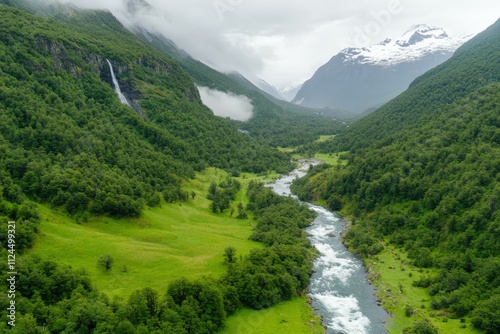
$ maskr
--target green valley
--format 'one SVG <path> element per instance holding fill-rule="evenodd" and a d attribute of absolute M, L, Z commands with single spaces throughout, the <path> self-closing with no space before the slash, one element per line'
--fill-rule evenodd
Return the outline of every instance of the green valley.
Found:
<path fill-rule="evenodd" d="M 32 0 L 0 0 L 0 271 L 6 293 L 0 293 L 1 333 L 227 334 L 231 333 L 314 334 L 336 329 L 312 298 L 319 295 L 349 323 L 357 321 L 354 331 L 368 328 L 359 301 L 347 292 L 344 299 L 310 288 L 316 283 L 317 264 L 325 251 L 332 259 L 329 271 L 338 271 L 347 283 L 354 271 L 352 262 L 326 243 L 334 239 L 361 258 L 367 272 L 357 273 L 373 302 L 389 320 L 376 321 L 390 333 L 419 334 L 497 334 L 500 327 L 500 20 L 462 46 L 452 58 L 416 79 L 405 92 L 363 118 L 354 119 L 342 110 L 304 108 L 269 95 L 238 73 L 222 73 L 191 57 L 156 29 L 146 29 L 134 21 L 149 4 L 141 0 L 123 0 L 124 13 L 82 8 L 56 1 Z M 253 115 L 247 122 L 219 117 L 205 105 L 198 86 L 248 99 Z M 301 201 L 264 185 L 297 168 L 297 161 L 315 164 L 302 179 L 283 179 Z M 329 229 L 338 217 L 331 212 L 340 212 L 347 220 L 345 231 Z M 331 211 L 321 222 L 322 210 L 303 202 L 317 203 Z M 309 228 L 313 221 L 322 223 L 315 237 Z M 229 35 L 234 43 L 243 36 Z M 120 14 L 131 19 L 126 24 Z"/>
<path fill-rule="evenodd" d="M 263 178 L 250 173 L 285 173 L 293 168 L 290 156 L 240 132 L 203 105 L 191 77 L 179 65 L 126 30 L 109 12 L 81 10 L 71 6 L 42 7 L 34 11 L 22 1 L 4 1 L 0 6 L 0 129 L 0 220 L 6 228 L 8 221 L 16 221 L 15 250 L 6 229 L 1 230 L 2 257 L 16 253 L 16 326 L 2 322 L 1 332 L 36 333 L 44 330 L 54 333 L 214 333 L 225 327 L 225 318 L 243 308 L 263 309 L 291 300 L 311 322 L 314 316 L 302 296 L 307 286 L 314 252 L 300 230 L 311 222 L 312 214 L 294 201 L 281 198 L 255 182 Z M 230 210 L 212 214 L 207 192 L 212 181 L 221 184 L 229 175 L 238 176 L 243 186 L 237 194 Z M 259 221 L 273 215 L 274 210 L 292 212 L 293 216 L 284 218 L 291 230 L 281 233 L 283 239 L 272 244 L 261 243 L 277 233 L 272 226 L 259 232 Z M 110 71 L 114 71 L 132 107 L 120 103 L 114 91 Z M 252 219 L 238 219 L 233 213 L 239 203 Z M 12 300 L 3 295 L 0 304 L 5 310 Z M 2 278 L 7 274 L 7 262 L 1 262 Z M 262 206 L 260 199 L 272 201 L 273 207 Z M 58 22 L 50 18 L 54 13 L 60 14 Z M 32 15 L 32 11 L 46 18 Z"/>

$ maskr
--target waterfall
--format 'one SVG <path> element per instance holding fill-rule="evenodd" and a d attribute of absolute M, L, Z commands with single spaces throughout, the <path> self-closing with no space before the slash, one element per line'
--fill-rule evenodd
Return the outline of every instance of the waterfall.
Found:
<path fill-rule="evenodd" d="M 111 64 L 109 60 L 107 59 L 106 59 L 108 63 L 110 70 L 114 88 L 119 98 L 122 103 L 127 105 L 130 106 L 130 105 L 127 100 L 123 93 L 121 91 L 120 87 L 116 78 Z"/>

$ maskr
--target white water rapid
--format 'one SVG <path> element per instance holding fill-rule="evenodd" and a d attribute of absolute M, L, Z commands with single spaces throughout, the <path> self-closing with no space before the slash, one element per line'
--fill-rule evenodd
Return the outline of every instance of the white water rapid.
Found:
<path fill-rule="evenodd" d="M 314 271 L 309 288 L 309 295 L 312 300 L 312 305 L 321 316 L 329 334 L 387 334 L 383 324 L 388 318 L 386 311 L 378 305 L 375 290 L 368 281 L 366 271 L 360 259 L 348 251 L 341 241 L 340 235 L 345 226 L 345 222 L 340 216 L 321 207 L 310 204 L 307 205 L 319 215 L 307 230 L 311 243 L 320 253 L 314 264 Z M 290 185 L 295 178 L 304 176 L 309 165 L 305 164 L 301 169 L 297 170 L 269 185 L 278 195 L 291 196 Z"/>

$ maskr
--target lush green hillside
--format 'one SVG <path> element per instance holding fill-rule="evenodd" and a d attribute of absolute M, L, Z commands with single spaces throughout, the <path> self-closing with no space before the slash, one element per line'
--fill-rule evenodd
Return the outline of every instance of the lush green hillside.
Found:
<path fill-rule="evenodd" d="M 135 27 L 132 31 L 146 44 L 154 48 L 180 65 L 191 77 L 197 85 L 245 96 L 250 98 L 254 107 L 254 117 L 246 122 L 230 121 L 231 126 L 251 132 L 251 136 L 276 147 L 293 147 L 314 141 L 321 135 L 330 135 L 340 133 L 345 127 L 345 123 L 329 112 L 324 113 L 316 110 L 303 108 L 275 98 L 263 92 L 245 79 L 238 80 L 229 75 L 223 74 L 194 59 L 176 46 L 173 42 L 162 36 L 147 31 L 139 27 Z M 4 2 L 43 17 L 48 17 L 75 27 L 92 35 L 96 34 L 101 37 L 106 38 L 106 34 L 115 36 L 120 35 L 126 39 L 130 39 L 130 33 L 108 12 L 83 11 L 71 5 L 49 4 L 37 1 L 13 0 L 4 0 Z"/>
<path fill-rule="evenodd" d="M 138 215 L 144 202 L 159 192 L 178 191 L 181 179 L 191 177 L 194 171 L 209 165 L 226 169 L 260 172 L 270 169 L 284 171 L 291 167 L 287 157 L 237 132 L 202 105 L 190 77 L 175 63 L 145 45 L 122 28 L 120 35 L 105 29 L 92 34 L 46 19 L 41 19 L 1 5 L 2 21 L 0 25 L 1 71 L 0 82 L 1 138 L 3 153 L 1 157 L 2 183 L 16 185 L 29 197 L 58 206 L 63 205 L 72 213 L 89 210 L 93 212 L 121 215 Z M 121 104 L 107 80 L 111 78 L 106 58 L 111 60 L 116 71 L 120 72 L 120 82 L 138 97 L 138 112 Z M 102 20 L 109 23 L 109 13 L 98 12 L 83 16 L 82 20 Z"/>
<path fill-rule="evenodd" d="M 305 200 L 323 199 L 333 210 L 340 210 L 357 218 L 345 238 L 347 244 L 364 257 L 373 256 L 383 249 L 384 241 L 404 250 L 413 265 L 420 268 L 437 268 L 436 273 L 414 281 L 415 286 L 426 288 L 431 297 L 428 307 L 453 317 L 470 317 L 474 326 L 486 333 L 498 333 L 500 329 L 500 316 L 498 304 L 500 297 L 500 213 L 498 205 L 500 198 L 500 21 L 460 49 L 451 61 L 419 78 L 407 92 L 355 126 L 337 142 L 352 148 L 347 166 L 331 168 L 324 166 L 313 169 L 305 179 L 296 182 L 294 189 Z M 374 138 L 380 140 L 368 145 Z"/>
<path fill-rule="evenodd" d="M 209 211 L 207 198 L 196 198 L 200 191 L 192 188 L 195 173 L 213 165 L 237 175 L 241 172 L 286 171 L 293 167 L 288 156 L 236 130 L 224 120 L 214 116 L 201 102 L 192 79 L 180 66 L 127 31 L 109 13 L 64 7 L 63 21 L 71 16 L 72 24 L 39 17 L 6 5 L 0 4 L 0 204 L 1 279 L 7 283 L 8 254 L 17 254 L 15 268 L 17 272 L 15 297 L 0 295 L 0 305 L 5 311 L 15 300 L 16 326 L 0 322 L 1 333 L 215 333 L 223 328 L 227 317 L 243 307 L 261 309 L 301 296 L 308 285 L 314 253 L 302 229 L 310 223 L 314 214 L 294 200 L 279 197 L 260 184 L 251 183 L 248 192 L 248 209 L 256 226 L 252 231 L 250 221 L 227 218 L 219 219 Z M 122 104 L 113 89 L 108 58 L 122 88 L 134 108 Z M 15 221 L 15 249 L 6 229 L 10 220 Z M 269 224 L 274 216 L 281 216 L 280 225 Z M 52 16 L 54 11 L 50 9 L 37 14 Z M 187 272 L 193 280 L 181 278 Z M 170 269 L 173 275 L 163 279 Z M 275 234 L 281 237 L 270 243 Z"/>

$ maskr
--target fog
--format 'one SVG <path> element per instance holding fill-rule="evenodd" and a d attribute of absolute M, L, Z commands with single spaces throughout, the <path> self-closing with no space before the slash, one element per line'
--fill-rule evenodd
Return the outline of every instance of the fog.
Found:
<path fill-rule="evenodd" d="M 398 38 L 414 24 L 427 24 L 444 28 L 452 36 L 478 33 L 497 20 L 500 9 L 500 2 L 496 0 L 459 1 L 453 0 L 422 0 L 418 1 L 402 0 L 359 0 L 345 1 L 315 0 L 307 2 L 299 0 L 181 0 L 145 0 L 150 6 L 144 6 L 144 0 L 58 0 L 72 3 L 82 7 L 108 9 L 125 25 L 140 25 L 151 31 L 160 33 L 172 40 L 182 49 L 195 58 L 222 72 L 238 71 L 248 78 L 258 77 L 281 89 L 294 87 L 310 78 L 317 69 L 345 47 L 357 46 L 357 41 L 362 39 L 368 46 L 388 38 Z M 36 0 L 46 2 L 55 0 Z"/>
<path fill-rule="evenodd" d="M 248 121 L 253 115 L 253 106 L 250 99 L 245 96 L 240 96 L 230 93 L 210 89 L 206 87 L 198 87 L 203 103 L 213 111 L 215 115 L 222 117 L 228 117 L 234 120 L 243 121 Z"/>

